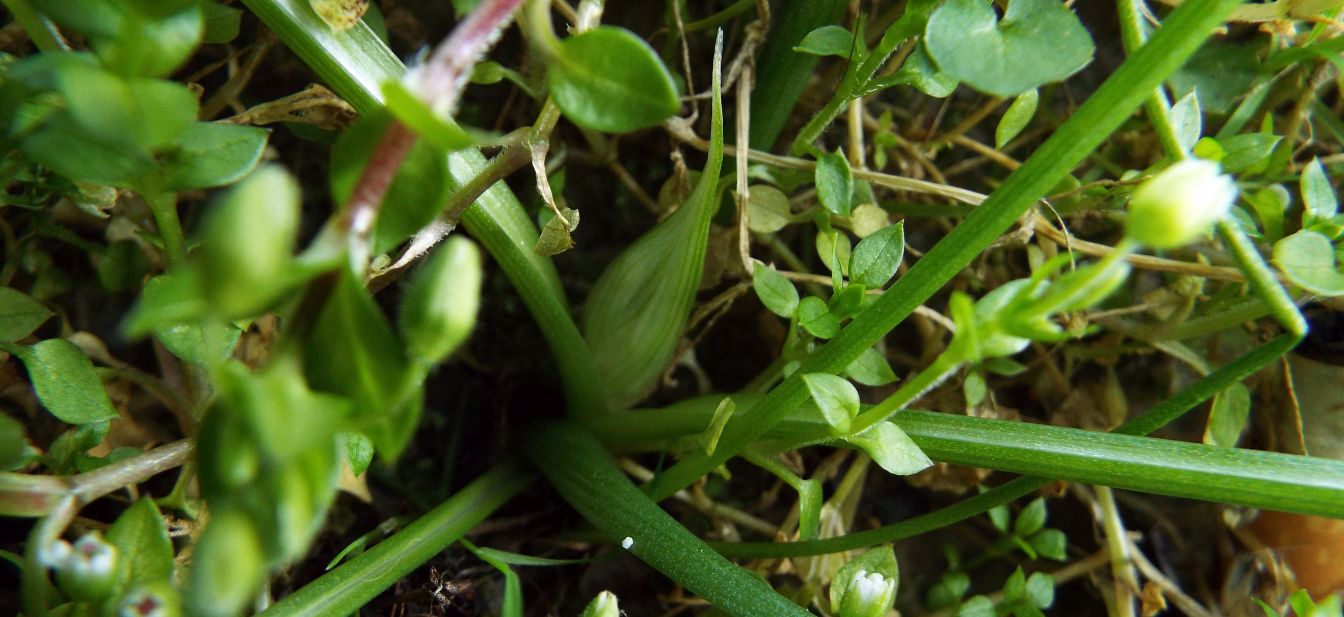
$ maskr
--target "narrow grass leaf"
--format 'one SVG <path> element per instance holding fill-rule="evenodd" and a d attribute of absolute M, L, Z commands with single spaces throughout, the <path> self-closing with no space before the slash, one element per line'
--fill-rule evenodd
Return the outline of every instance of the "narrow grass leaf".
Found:
<path fill-rule="evenodd" d="M 774 591 L 767 583 L 715 553 L 632 484 L 613 462 L 598 440 L 573 424 L 547 421 L 534 426 L 524 434 L 524 448 L 534 464 L 569 503 L 599 529 L 613 538 L 627 540 L 623 545 L 632 554 L 692 592 L 704 598 L 728 614 L 737 617 L 807 617 L 812 614 Z"/>

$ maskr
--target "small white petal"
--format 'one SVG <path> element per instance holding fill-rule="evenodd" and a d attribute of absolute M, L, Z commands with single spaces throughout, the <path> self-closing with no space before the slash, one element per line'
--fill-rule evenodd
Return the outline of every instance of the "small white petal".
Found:
<path fill-rule="evenodd" d="M 623 549 L 629 550 L 633 546 L 634 542 L 634 538 L 626 536 L 622 541 L 621 545 Z"/>

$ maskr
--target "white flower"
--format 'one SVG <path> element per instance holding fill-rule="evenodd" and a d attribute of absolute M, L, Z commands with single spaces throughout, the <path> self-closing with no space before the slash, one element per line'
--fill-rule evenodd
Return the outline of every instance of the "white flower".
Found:
<path fill-rule="evenodd" d="M 1237 188 L 1231 177 L 1221 174 L 1217 163 L 1199 159 L 1187 159 L 1176 163 L 1141 184 L 1131 197 L 1126 227 L 1128 237 L 1140 243 L 1156 249 L 1168 249 L 1188 244 L 1207 232 L 1215 223 L 1227 214 L 1237 195 Z"/>
<path fill-rule="evenodd" d="M 634 542 L 634 538 L 626 536 L 622 541 L 621 545 L 623 549 L 629 550 L 633 546 Z"/>
<path fill-rule="evenodd" d="M 881 573 L 858 570 L 854 574 L 842 597 L 838 613 L 840 617 L 880 617 L 886 614 L 895 601 L 896 581 L 885 578 Z"/>

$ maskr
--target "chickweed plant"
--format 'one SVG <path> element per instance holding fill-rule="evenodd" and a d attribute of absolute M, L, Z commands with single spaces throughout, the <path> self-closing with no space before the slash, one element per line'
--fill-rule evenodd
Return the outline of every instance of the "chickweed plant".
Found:
<path fill-rule="evenodd" d="M 0 545 L 13 593 L 0 593 L 0 614 L 212 617 L 375 614 L 836 616 L 1109 614 L 1340 615 L 1338 558 L 1293 552 L 1299 546 L 1344 547 L 1344 452 L 1316 446 L 1344 440 L 1344 372 L 1301 367 L 1338 365 L 1344 223 L 1335 186 L 1344 173 L 1344 1 L 783 0 L 612 3 L 595 0 L 1 0 L 10 18 L 0 35 L 0 110 L 4 140 L 0 284 Z"/>

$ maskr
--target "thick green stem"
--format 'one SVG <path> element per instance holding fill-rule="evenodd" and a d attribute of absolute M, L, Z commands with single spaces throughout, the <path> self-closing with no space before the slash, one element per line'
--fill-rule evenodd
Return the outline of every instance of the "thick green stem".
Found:
<path fill-rule="evenodd" d="M 534 476 L 517 461 L 511 459 L 496 466 L 441 504 L 384 541 L 284 598 L 262 613 L 267 617 L 315 616 L 357 614 L 363 605 L 445 549 L 527 485 Z"/>
<path fill-rule="evenodd" d="M 59 36 L 52 23 L 34 9 L 27 0 L 3 0 L 4 6 L 8 9 L 15 21 L 21 25 L 24 31 L 40 52 L 53 52 L 68 51 L 69 47 Z"/>
<path fill-rule="evenodd" d="M 571 505 L 601 530 L 616 538 L 624 538 L 622 546 L 635 556 L 729 614 L 740 617 L 808 617 L 810 613 L 774 591 L 768 584 L 714 552 L 634 486 L 611 460 L 603 446 L 592 434 L 572 423 L 545 422 L 531 428 L 525 435 L 525 449 L 535 465 Z"/>
<path fill-rule="evenodd" d="M 800 375 L 818 372 L 837 373 L 885 335 L 968 264 L 1054 186 L 1122 124 L 1162 80 L 1179 68 L 1240 1 L 1236 0 L 1188 0 L 1172 13 L 1163 29 L 1128 59 L 1053 135 L 979 207 L 921 259 L 881 297 L 858 317 L 836 338 L 816 352 L 805 364 L 757 405 L 734 417 L 727 425 L 715 454 L 693 453 L 658 478 L 654 497 L 660 500 L 695 481 L 749 445 L 809 396 Z"/>
<path fill-rule="evenodd" d="M 1229 248 L 1240 267 L 1246 275 L 1248 282 L 1257 295 L 1268 304 L 1273 315 L 1286 330 L 1300 339 L 1308 332 L 1308 324 L 1293 300 L 1271 271 L 1250 239 L 1235 221 L 1228 217 L 1220 221 L 1217 226 L 1220 235 Z"/>
<path fill-rule="evenodd" d="M 147 192 L 141 194 L 150 209 L 160 236 L 169 267 L 180 267 L 186 264 L 186 253 L 184 233 L 177 211 L 177 194 L 172 192 Z"/>
<path fill-rule="evenodd" d="M 785 543 L 710 543 L 714 548 L 726 556 L 738 558 L 778 558 L 835 553 L 904 539 L 953 524 L 1035 492 L 1048 483 L 1049 477 L 1019 477 L 981 494 L 932 512 L 879 528 L 816 541 Z M 1299 338 L 1285 334 L 1227 364 L 1141 415 L 1116 428 L 1114 433 L 1126 435 L 1146 435 L 1170 423 L 1234 383 L 1239 382 L 1285 354 L 1297 344 Z"/>
<path fill-rule="evenodd" d="M 1186 158 L 1186 153 L 1180 144 L 1170 117 L 1170 107 L 1165 93 L 1159 85 L 1144 103 L 1145 110 L 1149 117 L 1151 126 L 1167 154 L 1178 160 Z M 1147 39 L 1143 18 L 1140 11 L 1143 0 L 1119 0 L 1118 9 L 1122 43 L 1127 54 L 1133 54 Z"/>

